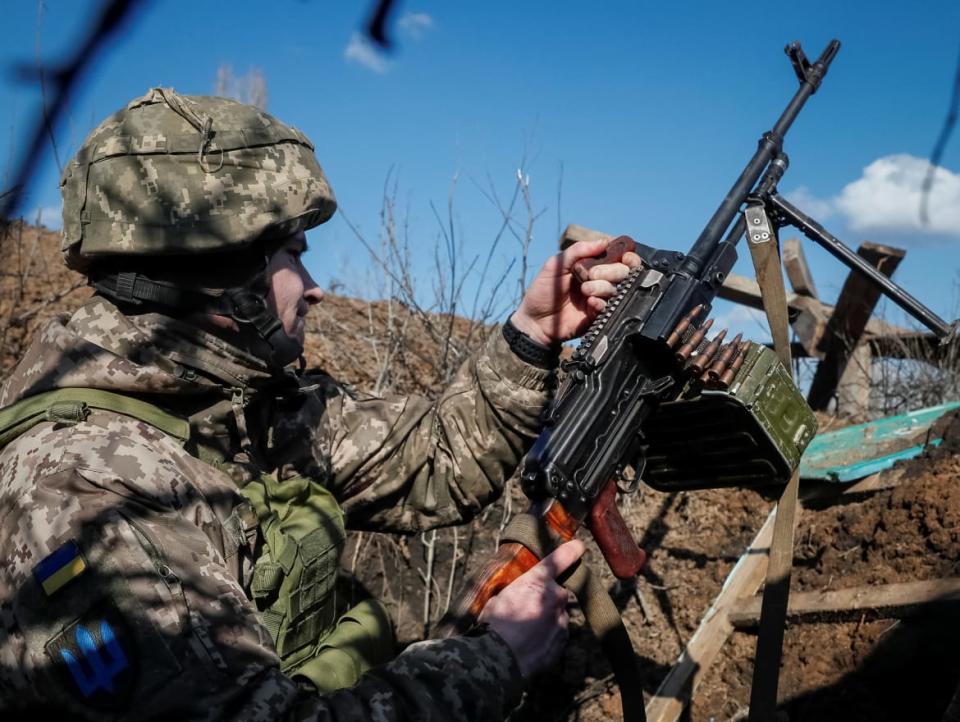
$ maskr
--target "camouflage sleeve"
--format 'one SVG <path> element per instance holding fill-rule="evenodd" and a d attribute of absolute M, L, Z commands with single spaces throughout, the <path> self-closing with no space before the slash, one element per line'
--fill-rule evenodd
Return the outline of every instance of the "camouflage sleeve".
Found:
<path fill-rule="evenodd" d="M 145 424 L 110 413 L 93 413 L 84 424 L 62 428 L 44 422 L 0 452 L 0 710 L 5 718 L 22 718 L 30 711 L 45 710 L 60 718 L 101 720 L 154 719 L 238 720 L 312 719 L 325 720 L 447 719 L 464 722 L 501 718 L 517 699 L 519 674 L 508 647 L 492 633 L 420 645 L 365 677 L 353 689 L 323 698 L 306 692 L 282 672 L 270 633 L 260 622 L 242 586 L 251 568 L 242 562 L 256 538 L 256 522 L 230 513 L 244 506 L 228 478 L 185 453 L 176 441 Z"/>
<path fill-rule="evenodd" d="M 435 402 L 416 396 L 393 398 L 354 398 L 342 393 L 327 403 L 325 438 L 332 461 L 333 485 L 351 528 L 384 531 L 414 532 L 467 520 L 502 493 L 503 487 L 534 438 L 554 373 L 522 362 L 509 348 L 498 329 L 494 331 L 480 352 L 465 362 L 441 397 Z"/>
<path fill-rule="evenodd" d="M 479 635 L 421 642 L 410 647 L 394 661 L 366 673 L 354 687 L 318 698 L 300 700 L 299 712 L 306 717 L 341 722 L 423 720 L 445 720 L 458 721 L 503 719 L 520 701 L 522 678 L 514 656 L 504 641 L 495 632 L 487 631 Z"/>

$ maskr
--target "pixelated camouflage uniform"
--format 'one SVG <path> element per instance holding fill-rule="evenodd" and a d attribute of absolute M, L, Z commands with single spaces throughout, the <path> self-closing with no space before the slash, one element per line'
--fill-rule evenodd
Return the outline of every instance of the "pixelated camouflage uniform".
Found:
<path fill-rule="evenodd" d="M 497 496 L 534 435 L 550 373 L 519 361 L 498 332 L 462 367 L 438 402 L 412 397 L 383 399 L 353 396 L 320 372 L 276 377 L 261 361 L 190 325 L 155 314 L 129 317 L 98 296 L 74 314 L 44 327 L 0 393 L 0 407 L 55 388 L 98 388 L 144 399 L 190 421 L 191 440 L 225 460 L 216 468 L 192 455 L 190 449 L 155 426 L 120 413 L 95 410 L 80 424 L 41 422 L 0 450 L 0 699 L 3 707 L 66 710 L 90 718 L 403 720 L 408 719 L 490 720 L 500 718 L 518 701 L 522 680 L 508 645 L 493 632 L 414 645 L 393 661 L 366 674 L 350 689 L 318 697 L 281 672 L 271 636 L 258 619 L 248 591 L 262 536 L 238 489 L 267 470 L 282 480 L 304 475 L 323 484 L 343 506 L 348 528 L 411 532 L 466 520 Z M 93 618 L 114 620 L 128 662 L 106 704 L 96 710 L 77 701 L 56 658 L 59 636 Z M 37 564 L 73 539 L 84 556 L 87 570 L 48 597 L 33 575 Z"/>

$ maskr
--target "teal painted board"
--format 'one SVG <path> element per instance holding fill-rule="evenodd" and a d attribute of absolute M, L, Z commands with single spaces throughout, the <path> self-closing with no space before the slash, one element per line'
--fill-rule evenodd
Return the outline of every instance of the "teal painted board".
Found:
<path fill-rule="evenodd" d="M 891 467 L 898 461 L 919 455 L 927 442 L 926 435 L 933 423 L 946 414 L 960 408 L 960 402 L 953 402 L 890 417 L 817 435 L 807 448 L 801 461 L 800 470 L 801 478 L 841 482 L 852 481 Z M 929 443 L 940 444 L 938 439 Z"/>

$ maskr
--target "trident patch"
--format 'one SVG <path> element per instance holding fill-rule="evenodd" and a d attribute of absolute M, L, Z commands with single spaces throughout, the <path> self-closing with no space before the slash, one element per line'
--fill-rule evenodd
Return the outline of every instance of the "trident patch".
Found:
<path fill-rule="evenodd" d="M 126 625 L 119 613 L 112 605 L 101 604 L 69 625 L 46 644 L 45 649 L 62 684 L 76 697 L 93 708 L 106 711 L 119 711 L 130 703 L 136 679 L 135 657 Z"/>

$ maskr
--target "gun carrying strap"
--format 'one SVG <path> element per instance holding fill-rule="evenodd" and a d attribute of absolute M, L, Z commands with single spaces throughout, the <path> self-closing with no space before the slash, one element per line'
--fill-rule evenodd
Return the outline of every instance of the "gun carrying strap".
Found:
<path fill-rule="evenodd" d="M 763 594 L 749 710 L 749 722 L 767 722 L 776 718 L 778 684 L 793 558 L 794 533 L 798 500 L 799 470 L 793 473 L 778 502 Z M 791 367 L 788 308 L 775 228 L 761 205 L 748 205 L 744 212 L 747 238 L 776 353 L 789 373 Z"/>
<path fill-rule="evenodd" d="M 598 640 L 605 655 L 610 663 L 621 694 L 623 716 L 624 722 L 645 722 L 645 713 L 642 682 L 636 662 L 636 656 L 628 633 L 617 608 L 598 577 L 592 574 L 586 564 L 578 562 L 571 573 L 561 580 L 562 585 L 574 593 L 583 612 L 587 624 Z M 536 516 L 525 513 L 514 517 L 501 534 L 501 543 L 512 542 L 521 544 L 541 559 L 551 552 L 560 542 Z"/>
<path fill-rule="evenodd" d="M 0 449 L 37 424 L 47 421 L 67 425 L 75 424 L 84 420 L 93 409 L 113 411 L 142 421 L 181 441 L 188 439 L 190 433 L 189 422 L 173 415 L 151 404 L 132 397 L 98 389 L 84 388 L 63 388 L 28 397 L 0 411 Z"/>

